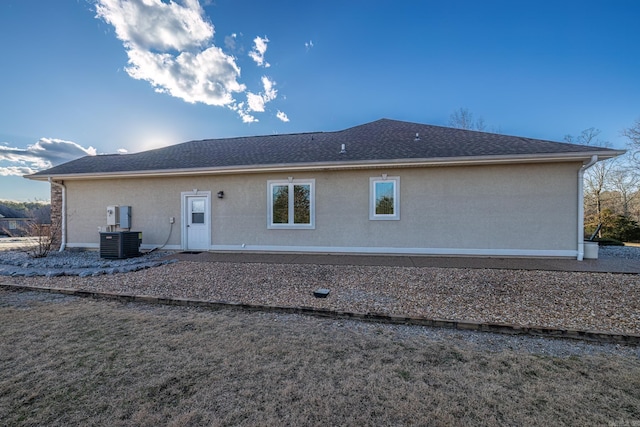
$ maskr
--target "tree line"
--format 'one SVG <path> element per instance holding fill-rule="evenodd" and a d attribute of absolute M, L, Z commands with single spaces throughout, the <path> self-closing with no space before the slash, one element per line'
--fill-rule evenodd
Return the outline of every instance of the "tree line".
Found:
<path fill-rule="evenodd" d="M 584 181 L 585 227 L 585 231 L 589 233 L 596 233 L 597 237 L 629 242 L 640 242 L 640 117 L 632 125 L 622 131 L 622 135 L 627 139 L 627 153 L 618 157 L 597 163 L 586 171 Z M 609 142 L 599 139 L 600 131 L 594 128 L 588 128 L 576 137 L 566 135 L 565 140 L 582 144 L 606 147 L 612 146 Z"/>
<path fill-rule="evenodd" d="M 10 209 L 15 215 L 15 217 L 22 218 L 30 218 L 39 220 L 45 223 L 49 223 L 50 213 L 50 203 L 38 200 L 34 201 L 18 201 L 0 200 L 0 205 Z"/>

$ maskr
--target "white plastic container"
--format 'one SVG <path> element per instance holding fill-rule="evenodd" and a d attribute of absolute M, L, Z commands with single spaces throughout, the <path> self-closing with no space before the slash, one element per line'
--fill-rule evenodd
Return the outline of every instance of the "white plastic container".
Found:
<path fill-rule="evenodd" d="M 598 259 L 599 249 L 598 242 L 589 241 L 585 241 L 584 244 L 584 259 Z"/>

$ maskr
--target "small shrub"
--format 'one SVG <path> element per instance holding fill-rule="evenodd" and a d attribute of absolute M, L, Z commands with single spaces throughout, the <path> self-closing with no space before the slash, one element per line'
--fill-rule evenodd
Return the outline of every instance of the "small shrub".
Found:
<path fill-rule="evenodd" d="M 24 249 L 32 258 L 42 258 L 47 256 L 55 246 L 56 242 L 56 237 L 61 229 L 61 221 L 51 221 L 50 216 L 50 211 L 36 212 L 24 227 L 25 235 L 31 237 L 30 241 Z"/>
<path fill-rule="evenodd" d="M 604 209 L 600 219 L 601 223 L 601 227 L 597 236 L 600 239 L 613 239 L 622 242 L 636 242 L 640 241 L 640 224 L 627 216 L 614 214 L 610 209 Z M 598 218 L 590 217 L 585 218 L 585 236 L 591 236 L 597 230 L 598 224 Z"/>
<path fill-rule="evenodd" d="M 640 241 L 640 227 L 637 222 L 628 217 L 621 215 L 617 215 L 614 219 L 612 226 L 611 237 L 623 241 L 627 241 L 631 242 L 636 241 Z"/>
<path fill-rule="evenodd" d="M 604 238 L 598 239 L 597 237 L 594 241 L 598 242 L 599 247 L 600 246 L 624 246 L 624 243 L 618 240 L 611 238 Z"/>

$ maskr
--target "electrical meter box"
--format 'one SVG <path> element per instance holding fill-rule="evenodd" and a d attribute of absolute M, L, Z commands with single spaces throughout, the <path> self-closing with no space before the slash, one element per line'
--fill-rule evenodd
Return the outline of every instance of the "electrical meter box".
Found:
<path fill-rule="evenodd" d="M 119 215 L 120 211 L 118 206 L 107 206 L 107 225 L 115 225 L 119 224 Z"/>
<path fill-rule="evenodd" d="M 130 229 L 131 227 L 131 206 L 119 206 L 119 222 L 120 228 L 125 229 Z"/>

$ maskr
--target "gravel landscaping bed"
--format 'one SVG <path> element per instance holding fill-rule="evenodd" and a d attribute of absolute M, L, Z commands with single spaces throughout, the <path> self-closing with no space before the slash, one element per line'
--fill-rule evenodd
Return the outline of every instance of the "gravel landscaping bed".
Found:
<path fill-rule="evenodd" d="M 127 273 L 174 262 L 174 260 L 162 260 L 168 253 L 159 251 L 148 253 L 138 257 L 123 259 L 101 259 L 98 251 L 76 251 L 50 252 L 46 257 L 34 258 L 24 251 L 10 250 L 12 251 L 0 251 L 0 276 L 25 276 L 29 277 L 38 276 L 78 276 L 82 277 L 106 274 Z"/>
<path fill-rule="evenodd" d="M 152 268 L 112 275 L 29 277 L 19 276 L 0 278 L 5 283 L 116 293 L 288 307 L 311 307 L 338 311 L 426 317 L 431 318 L 583 330 L 640 335 L 640 274 L 626 274 L 480 269 L 314 265 L 291 264 L 196 262 L 180 261 L 172 264 L 158 264 Z M 640 261 L 640 248 L 602 248 L 602 256 L 619 256 L 634 262 Z M 331 291 L 327 298 L 315 298 L 312 291 L 325 287 Z M 7 254 L 1 253 L 0 264 Z"/>

